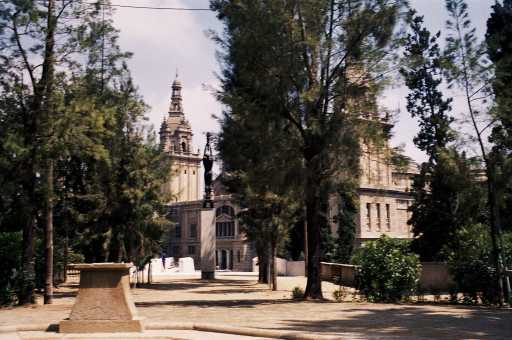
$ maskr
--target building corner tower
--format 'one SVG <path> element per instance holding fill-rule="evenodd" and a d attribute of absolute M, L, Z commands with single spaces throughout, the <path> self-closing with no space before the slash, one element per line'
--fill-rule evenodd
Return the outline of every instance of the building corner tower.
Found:
<path fill-rule="evenodd" d="M 195 201 L 200 199 L 200 171 L 202 158 L 197 150 L 195 153 L 192 146 L 192 139 L 193 135 L 190 123 L 186 120 L 183 108 L 183 101 L 181 92 L 182 85 L 177 76 L 172 85 L 171 100 L 169 110 L 161 125 L 160 132 L 160 148 L 171 158 L 170 181 L 164 185 L 163 192 L 172 194 L 172 198 L 171 202 L 180 202 Z"/>

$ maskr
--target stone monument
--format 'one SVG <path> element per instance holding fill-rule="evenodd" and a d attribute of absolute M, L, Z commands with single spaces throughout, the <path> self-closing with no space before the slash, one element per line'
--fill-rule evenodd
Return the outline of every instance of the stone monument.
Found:
<path fill-rule="evenodd" d="M 77 298 L 71 312 L 69 319 L 61 321 L 58 332 L 65 333 L 97 333 L 126 332 L 143 332 L 143 326 L 141 320 L 137 318 L 136 309 L 131 296 L 129 284 L 129 271 L 132 264 L 116 263 L 99 263 L 95 264 L 81 264 L 74 267 L 80 270 L 80 286 Z"/>
<path fill-rule="evenodd" d="M 204 192 L 203 206 L 200 217 L 201 233 L 201 278 L 204 280 L 210 280 L 215 278 L 215 249 L 216 245 L 215 224 L 215 216 L 212 195 L 212 187 L 213 177 L 212 173 L 213 161 L 213 155 L 210 143 L 211 134 L 207 132 L 207 140 L 203 156 L 204 176 L 205 194 Z"/>

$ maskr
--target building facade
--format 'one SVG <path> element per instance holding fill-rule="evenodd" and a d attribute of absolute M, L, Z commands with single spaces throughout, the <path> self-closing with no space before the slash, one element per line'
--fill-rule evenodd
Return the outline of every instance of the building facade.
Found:
<path fill-rule="evenodd" d="M 171 104 L 168 116 L 163 121 L 160 132 L 161 146 L 173 161 L 172 170 L 173 179 L 166 186 L 164 190 L 173 194 L 174 198 L 169 205 L 170 216 L 174 223 L 168 247 L 168 255 L 176 257 L 193 257 L 196 268 L 200 267 L 200 213 L 202 206 L 200 166 L 202 158 L 199 153 L 191 153 L 192 129 L 185 117 L 182 106 L 181 83 L 175 79 L 172 88 Z M 407 222 L 410 217 L 408 209 L 412 202 L 410 191 L 413 175 L 418 172 L 415 164 L 402 167 L 395 166 L 390 162 L 391 150 L 388 139 L 382 145 L 374 146 L 362 140 L 360 161 L 359 210 L 356 227 L 355 246 L 361 246 L 364 242 L 378 238 L 384 234 L 394 238 L 408 239 L 412 238 L 411 228 Z M 252 259 L 256 254 L 246 241 L 236 217 L 239 211 L 236 201 L 232 196 L 224 192 L 220 183 L 214 182 L 213 196 L 216 221 L 216 266 L 218 270 L 252 271 Z M 331 204 L 330 214 L 332 222 L 337 214 L 336 204 Z M 337 226 L 333 221 L 330 229 L 335 233 Z M 377 116 L 371 119 L 382 119 Z M 382 124 L 388 124 L 383 119 Z"/>
<path fill-rule="evenodd" d="M 183 108 L 183 101 L 181 92 L 182 86 L 180 81 L 177 78 L 172 85 L 171 101 L 168 113 L 164 118 L 160 130 L 160 145 L 163 151 L 168 154 L 172 161 L 171 172 L 171 179 L 163 188 L 164 193 L 172 195 L 172 202 L 183 202 L 194 201 L 200 199 L 200 178 L 201 162 L 202 158 L 199 151 L 193 152 L 192 142 L 193 134 L 190 124 L 187 120 Z"/>

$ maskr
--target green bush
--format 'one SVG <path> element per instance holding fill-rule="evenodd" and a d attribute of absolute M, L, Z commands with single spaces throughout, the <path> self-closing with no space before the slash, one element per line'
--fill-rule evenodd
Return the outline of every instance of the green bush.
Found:
<path fill-rule="evenodd" d="M 295 299 L 302 299 L 304 296 L 304 290 L 302 288 L 298 287 L 294 287 L 294 289 L 292 291 L 292 298 Z"/>
<path fill-rule="evenodd" d="M 21 250 L 22 236 L 21 232 L 0 232 L 0 305 L 6 305 L 14 303 L 16 300 L 16 290 L 18 283 L 18 279 L 21 267 Z"/>
<path fill-rule="evenodd" d="M 417 255 L 411 252 L 409 241 L 394 239 L 384 236 L 375 241 L 368 242 L 356 252 L 352 262 L 359 266 L 358 273 L 359 290 L 366 296 L 369 301 L 382 302 L 392 302 L 401 300 L 405 296 L 409 296 L 414 292 L 419 280 L 421 266 Z"/>
<path fill-rule="evenodd" d="M 488 226 L 481 224 L 475 224 L 462 228 L 457 233 L 459 245 L 449 256 L 449 266 L 456 285 L 455 289 L 456 293 L 462 293 L 462 302 L 468 304 L 476 304 L 480 302 L 487 304 L 493 304 L 498 302 L 497 285 L 496 273 L 492 259 L 492 250 Z M 505 252 L 508 246 L 505 244 Z"/>

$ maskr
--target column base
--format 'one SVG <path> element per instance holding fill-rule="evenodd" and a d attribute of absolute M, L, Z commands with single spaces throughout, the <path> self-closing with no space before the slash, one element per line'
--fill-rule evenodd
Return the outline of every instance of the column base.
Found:
<path fill-rule="evenodd" d="M 207 272 L 205 271 L 201 271 L 201 279 L 204 280 L 214 280 L 215 278 L 215 272 L 210 272 L 212 271 Z"/>

